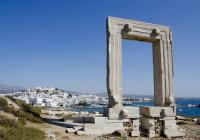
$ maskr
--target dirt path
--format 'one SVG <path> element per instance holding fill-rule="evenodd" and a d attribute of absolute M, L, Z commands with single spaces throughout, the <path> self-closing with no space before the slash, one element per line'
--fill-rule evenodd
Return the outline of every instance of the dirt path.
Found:
<path fill-rule="evenodd" d="M 98 136 L 92 135 L 90 136 L 86 135 L 82 136 L 78 136 L 74 134 L 70 134 L 65 132 L 66 130 L 66 126 L 64 125 L 68 125 L 64 122 L 60 122 L 57 120 L 61 119 L 55 116 L 46 116 L 48 115 L 44 116 L 47 122 L 43 123 L 37 123 L 27 122 L 26 126 L 29 127 L 33 127 L 41 130 L 45 132 L 45 134 L 51 136 L 49 135 L 55 136 L 55 140 L 94 140 L 99 137 Z M 46 137 L 46 140 L 54 140 L 52 136 L 51 138 Z"/>

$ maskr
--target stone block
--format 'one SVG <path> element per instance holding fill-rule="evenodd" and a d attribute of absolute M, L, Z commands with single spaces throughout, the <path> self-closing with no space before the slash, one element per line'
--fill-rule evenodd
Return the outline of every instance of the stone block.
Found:
<path fill-rule="evenodd" d="M 68 133 L 74 133 L 75 131 L 75 129 L 71 128 L 67 128 L 66 131 Z"/>
<path fill-rule="evenodd" d="M 72 117 L 73 122 L 78 123 L 83 123 L 83 117 Z"/>
<path fill-rule="evenodd" d="M 168 138 L 182 137 L 186 136 L 185 135 L 185 133 L 184 129 L 182 129 L 178 127 L 176 128 L 165 128 L 164 131 L 164 135 Z"/>
<path fill-rule="evenodd" d="M 95 121 L 93 116 L 89 117 L 91 116 L 84 116 L 83 119 L 83 123 L 94 123 L 94 121 Z"/>
<path fill-rule="evenodd" d="M 81 116 L 79 117 L 75 117 L 71 118 L 73 119 L 73 122 L 78 123 L 94 123 L 95 119 L 94 121 L 94 117 L 86 116 L 88 117 Z"/>
<path fill-rule="evenodd" d="M 106 121 L 106 123 L 123 123 L 130 122 L 130 119 L 121 119 L 111 120 L 107 118 Z"/>
<path fill-rule="evenodd" d="M 134 137 L 139 137 L 140 135 L 140 131 L 136 131 L 135 130 L 131 131 L 131 136 Z"/>
<path fill-rule="evenodd" d="M 176 120 L 164 120 L 164 127 L 167 128 L 176 128 L 177 127 L 176 122 Z"/>
<path fill-rule="evenodd" d="M 120 116 L 121 108 L 107 108 L 107 110 L 106 108 L 104 112 L 107 114 L 105 114 L 108 118 L 108 119 L 112 120 L 121 119 Z"/>
<path fill-rule="evenodd" d="M 94 117 L 94 123 L 97 124 L 103 124 L 101 123 L 105 124 L 107 117 Z"/>
<path fill-rule="evenodd" d="M 175 113 L 174 108 L 170 107 L 162 107 L 161 114 L 162 117 L 175 117 Z"/>
<path fill-rule="evenodd" d="M 145 129 L 149 129 L 148 130 L 150 129 L 155 131 L 155 120 L 152 118 L 141 118 L 141 127 Z"/>
<path fill-rule="evenodd" d="M 165 107 L 153 106 L 151 107 L 140 107 L 140 114 L 147 117 L 175 117 L 175 113 L 173 108 L 171 107 Z"/>
<path fill-rule="evenodd" d="M 139 119 L 134 119 L 136 120 L 132 120 L 132 130 L 135 131 L 139 131 L 139 126 L 140 122 L 139 124 Z"/>
<path fill-rule="evenodd" d="M 88 123 L 84 125 L 84 132 L 88 134 L 111 134 L 115 131 L 121 129 L 123 129 L 123 123 L 121 122 L 119 123 L 110 123 L 94 124 L 90 124 Z"/>
<path fill-rule="evenodd" d="M 146 135 L 150 138 L 156 137 L 156 134 L 154 133 L 149 133 Z"/>
<path fill-rule="evenodd" d="M 185 130 L 180 128 L 177 124 L 176 126 L 176 120 L 164 120 L 164 129 L 163 127 L 164 130 L 163 131 L 165 136 L 169 138 L 176 137 L 181 137 L 185 136 Z"/>
<path fill-rule="evenodd" d="M 123 111 L 124 109 L 128 114 L 126 115 L 128 116 L 124 118 L 139 118 L 140 116 L 140 111 L 139 107 L 123 107 Z"/>
<path fill-rule="evenodd" d="M 161 113 L 162 107 L 158 107 L 154 106 L 156 107 L 140 107 L 140 114 L 146 117 L 160 117 L 161 115 Z"/>
<path fill-rule="evenodd" d="M 110 119 L 119 119 L 134 118 L 139 118 L 140 116 L 140 111 L 139 107 L 125 107 L 121 108 L 108 108 L 106 109 L 105 107 L 104 112 L 104 116 L 106 116 Z"/>

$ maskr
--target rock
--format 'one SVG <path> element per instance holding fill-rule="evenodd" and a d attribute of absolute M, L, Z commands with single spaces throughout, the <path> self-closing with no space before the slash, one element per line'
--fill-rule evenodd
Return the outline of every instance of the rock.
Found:
<path fill-rule="evenodd" d="M 198 118 L 196 122 L 200 125 L 200 118 Z"/>
<path fill-rule="evenodd" d="M 84 135 L 84 131 L 76 131 L 75 134 L 79 136 Z"/>
<path fill-rule="evenodd" d="M 84 129 L 83 128 L 83 126 L 73 126 L 73 129 L 76 131 Z"/>
<path fill-rule="evenodd" d="M 191 121 L 193 120 L 190 118 L 188 118 L 180 116 L 176 116 L 176 120 Z"/>
<path fill-rule="evenodd" d="M 73 128 L 67 128 L 66 131 L 66 133 L 75 133 L 77 131 Z"/>
<path fill-rule="evenodd" d="M 185 120 L 185 118 L 181 116 L 176 116 L 176 120 Z"/>
<path fill-rule="evenodd" d="M 121 136 L 123 138 L 127 138 L 127 132 L 125 130 L 121 129 L 120 129 L 118 130 L 117 130 L 114 132 L 113 133 L 114 136 Z"/>
<path fill-rule="evenodd" d="M 195 118 L 191 121 L 196 122 L 197 122 L 197 118 Z"/>

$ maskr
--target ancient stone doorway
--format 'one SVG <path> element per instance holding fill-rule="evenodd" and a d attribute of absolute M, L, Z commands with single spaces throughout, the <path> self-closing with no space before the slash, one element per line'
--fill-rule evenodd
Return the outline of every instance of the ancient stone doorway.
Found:
<path fill-rule="evenodd" d="M 111 17 L 108 17 L 107 22 L 107 88 L 109 103 L 108 107 L 104 108 L 104 112 L 103 116 L 96 115 L 92 116 L 82 117 L 77 116 L 75 120 L 79 122 L 84 123 L 84 128 L 83 126 L 84 133 L 81 134 L 111 134 L 119 130 L 130 130 L 130 135 L 135 137 L 139 137 L 141 133 L 146 136 L 151 137 L 165 136 L 169 138 L 174 137 L 181 137 L 185 135 L 184 130 L 177 126 L 175 118 L 176 114 L 173 93 L 173 76 L 172 53 L 171 30 L 169 27 L 158 25 L 141 22 L 137 21 Z M 153 58 L 154 80 L 154 96 L 155 106 L 151 107 L 143 106 L 145 107 L 126 107 L 122 105 L 122 39 L 134 40 L 147 42 L 152 43 L 153 49 Z"/>
<path fill-rule="evenodd" d="M 171 30 L 169 27 L 137 21 L 118 18 L 108 17 L 107 20 L 107 90 L 109 99 L 109 103 L 108 108 L 113 109 L 115 113 L 120 113 L 123 107 L 122 102 L 122 39 L 133 40 L 147 42 L 152 43 L 153 49 L 153 60 L 154 82 L 154 105 L 157 106 L 167 107 L 168 106 L 174 106 L 173 87 L 173 70 L 172 47 Z M 109 113 L 112 114 L 114 113 Z"/>

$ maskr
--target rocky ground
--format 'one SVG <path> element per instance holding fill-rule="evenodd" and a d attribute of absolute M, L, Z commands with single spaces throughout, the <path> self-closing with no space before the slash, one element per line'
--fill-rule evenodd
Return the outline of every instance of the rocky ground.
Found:
<path fill-rule="evenodd" d="M 186 132 L 186 137 L 185 138 L 181 138 L 181 139 L 188 140 L 200 140 L 200 125 L 196 124 L 196 122 L 188 121 L 181 121 L 184 123 L 178 125 L 182 127 L 180 128 L 184 128 Z"/>
<path fill-rule="evenodd" d="M 181 128 L 185 129 L 186 135 L 184 138 L 177 138 L 169 139 L 161 137 L 155 138 L 150 138 L 142 137 L 136 138 L 132 137 L 122 138 L 118 136 L 108 135 L 104 136 L 90 135 L 81 135 L 81 136 L 71 133 L 66 133 L 66 129 L 68 124 L 65 122 L 60 121 L 60 118 L 63 118 L 61 117 L 59 117 L 53 114 L 49 115 L 50 114 L 43 114 L 42 117 L 44 118 L 45 122 L 46 123 L 34 123 L 27 121 L 26 126 L 29 127 L 33 127 L 41 130 L 45 132 L 46 135 L 45 140 L 125 140 L 123 139 L 128 140 L 200 140 L 200 125 L 196 123 L 198 122 L 193 122 L 192 119 L 181 117 L 177 117 L 178 120 L 177 123 Z M 16 120 L 15 119 L 17 118 L 11 113 L 7 113 L 3 111 L 0 111 L 0 115 L 5 116 L 8 118 Z M 17 105 L 9 99 L 6 98 L 6 102 L 7 101 L 9 105 L 12 105 L 17 111 L 19 108 L 19 106 Z"/>
<path fill-rule="evenodd" d="M 178 120 L 178 125 L 182 128 L 184 128 L 186 132 L 186 136 L 183 138 L 177 138 L 169 139 L 161 137 L 157 138 L 145 138 L 147 137 L 133 138 L 134 137 L 123 138 L 115 136 L 110 135 L 108 136 L 87 135 L 83 135 L 79 136 L 72 133 L 66 133 L 66 127 L 64 123 L 62 122 L 59 123 L 59 118 L 55 116 L 45 116 L 47 120 L 47 122 L 42 124 L 37 124 L 28 122 L 27 125 L 29 127 L 34 127 L 38 128 L 42 130 L 46 133 L 47 137 L 45 138 L 48 140 L 51 138 L 55 138 L 55 140 L 124 140 L 122 139 L 131 140 L 200 140 L 200 125 L 196 124 L 196 122 L 183 120 L 179 121 Z"/>

